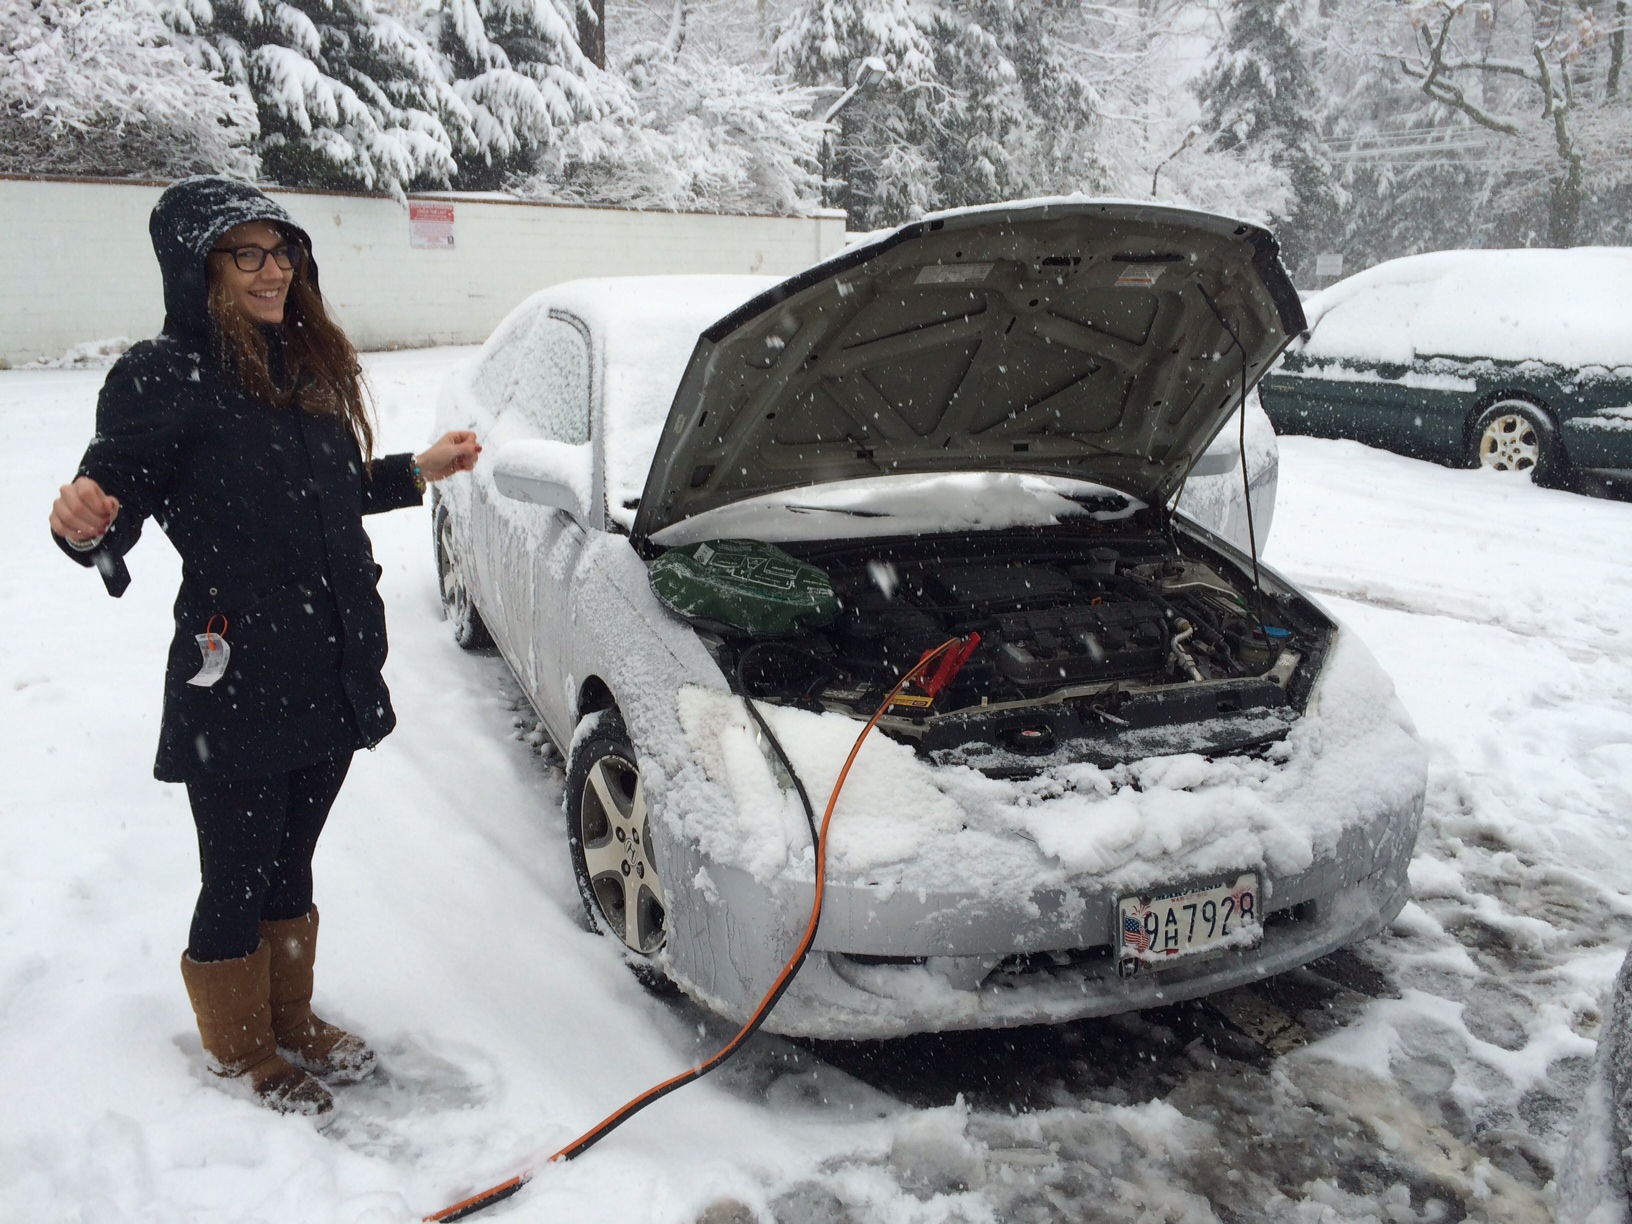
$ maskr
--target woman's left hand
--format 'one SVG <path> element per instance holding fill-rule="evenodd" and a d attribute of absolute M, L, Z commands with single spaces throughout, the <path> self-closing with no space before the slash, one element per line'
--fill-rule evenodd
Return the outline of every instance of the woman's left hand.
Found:
<path fill-rule="evenodd" d="M 424 452 L 414 458 L 423 480 L 435 483 L 458 472 L 472 470 L 482 449 L 474 431 L 449 431 Z"/>

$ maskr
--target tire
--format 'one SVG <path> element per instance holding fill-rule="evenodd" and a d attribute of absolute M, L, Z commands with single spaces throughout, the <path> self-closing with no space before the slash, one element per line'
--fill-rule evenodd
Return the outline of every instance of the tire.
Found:
<path fill-rule="evenodd" d="M 1473 466 L 1527 475 L 1536 483 L 1547 483 L 1555 477 L 1560 466 L 1557 430 L 1545 408 L 1526 400 L 1509 398 L 1494 402 L 1476 415 L 1470 427 L 1470 457 Z"/>
<path fill-rule="evenodd" d="M 593 928 L 620 940 L 643 979 L 662 977 L 656 967 L 639 965 L 661 950 L 666 940 L 666 899 L 651 849 L 651 832 L 636 755 L 616 712 L 603 713 L 596 728 L 577 743 L 567 773 L 566 808 L 571 858 L 584 909 Z"/>
<path fill-rule="evenodd" d="M 491 647 L 493 642 L 470 593 L 470 583 L 455 541 L 451 514 L 444 508 L 439 508 L 435 521 L 435 546 L 441 603 L 444 619 L 450 622 L 456 642 L 467 651 Z"/>

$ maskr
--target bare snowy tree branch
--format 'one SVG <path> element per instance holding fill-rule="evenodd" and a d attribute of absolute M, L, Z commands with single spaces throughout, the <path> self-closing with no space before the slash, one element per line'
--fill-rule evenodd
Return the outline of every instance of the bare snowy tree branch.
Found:
<path fill-rule="evenodd" d="M 1453 84 L 1438 80 L 1439 65 L 1425 68 L 1399 56 L 1398 63 L 1405 74 L 1423 82 L 1422 89 L 1433 100 L 1463 113 L 1482 127 L 1508 136 L 1518 136 L 1521 132 L 1517 126 L 1490 114 L 1476 104 L 1467 99 L 1462 89 Z"/>
<path fill-rule="evenodd" d="M 688 0 L 674 0 L 669 30 L 662 45 L 663 53 L 671 60 L 678 56 L 684 45 L 689 7 Z"/>
<path fill-rule="evenodd" d="M 1566 31 L 1563 0 L 1535 0 L 1530 7 L 1533 25 L 1528 49 L 1534 67 L 1509 59 L 1484 58 L 1470 59 L 1454 53 L 1453 27 L 1466 8 L 1449 0 L 1438 0 L 1435 28 L 1418 28 L 1420 56 L 1415 60 L 1403 54 L 1395 57 L 1404 75 L 1419 82 L 1423 93 L 1440 105 L 1455 110 L 1485 129 L 1516 139 L 1536 139 L 1535 122 L 1473 102 L 1457 78 L 1463 76 L 1516 78 L 1540 92 L 1541 119 L 1548 122 L 1557 160 L 1551 174 L 1548 233 L 1549 240 L 1561 246 L 1574 243 L 1583 204 L 1585 158 L 1575 132 L 1576 103 L 1570 65 L 1595 35 L 1588 26 Z"/>
<path fill-rule="evenodd" d="M 1612 98 L 1618 95 L 1620 77 L 1625 58 L 1625 48 L 1628 23 L 1628 14 L 1626 0 L 1617 0 L 1615 11 L 1616 17 L 1610 37 L 1610 61 L 1606 84 L 1606 96 Z"/>

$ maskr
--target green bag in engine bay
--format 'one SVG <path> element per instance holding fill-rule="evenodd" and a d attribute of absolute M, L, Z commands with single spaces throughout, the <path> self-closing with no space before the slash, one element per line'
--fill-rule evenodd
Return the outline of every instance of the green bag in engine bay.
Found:
<path fill-rule="evenodd" d="M 772 544 L 746 539 L 722 539 L 668 549 L 650 568 L 650 584 L 655 595 L 668 609 L 686 621 L 703 628 L 728 630 L 756 637 L 773 637 L 832 624 L 839 612 L 839 602 L 829 575 L 822 568 L 799 560 Z"/>

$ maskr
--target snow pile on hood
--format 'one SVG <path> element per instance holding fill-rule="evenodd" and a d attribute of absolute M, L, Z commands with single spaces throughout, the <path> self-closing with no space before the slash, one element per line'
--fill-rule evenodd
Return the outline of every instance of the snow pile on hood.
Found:
<path fill-rule="evenodd" d="M 1301 350 L 1304 356 L 1408 364 L 1418 357 L 1451 356 L 1511 361 L 1538 360 L 1566 367 L 1632 365 L 1632 248 L 1589 248 L 1435 252 L 1388 261 L 1336 284 L 1305 303 L 1310 337 Z"/>
<path fill-rule="evenodd" d="M 1121 491 L 1088 482 L 1028 473 L 972 472 L 899 474 L 842 481 L 785 490 L 730 503 L 663 528 L 652 536 L 653 542 L 668 548 L 710 539 L 742 537 L 781 543 L 1055 525 L 1067 518 L 1086 515 L 1103 522 L 1130 517 L 1146 504 Z M 1248 546 L 1240 467 L 1240 418 L 1238 413 L 1227 421 L 1185 482 L 1177 509 L 1245 550 Z M 1259 543 L 1268 537 L 1278 468 L 1278 444 L 1273 428 L 1254 389 L 1248 396 L 1246 447 Z M 1103 509 L 1080 500 L 1110 496 L 1126 499 L 1124 509 Z"/>
<path fill-rule="evenodd" d="M 1262 863 L 1274 874 L 1296 874 L 1335 849 L 1341 833 L 1386 806 L 1406 806 L 1421 792 L 1426 765 L 1423 750 L 1387 678 L 1357 639 L 1340 633 L 1306 715 L 1265 759 L 1177 754 L 1101 769 L 1085 763 L 1056 767 L 1025 781 L 1001 781 L 964 767 L 933 767 L 902 744 L 878 734 L 868 737 L 841 795 L 829 834 L 828 865 L 831 875 L 885 889 L 1021 897 L 1086 876 L 1127 891 Z M 677 780 L 665 810 L 707 855 L 767 881 L 779 873 L 811 878 L 809 837 L 796 795 L 779 784 L 740 699 L 720 691 L 688 686 L 678 694 L 680 724 L 710 786 L 700 787 L 695 775 Z M 761 706 L 820 812 L 862 724 L 843 715 Z"/>

